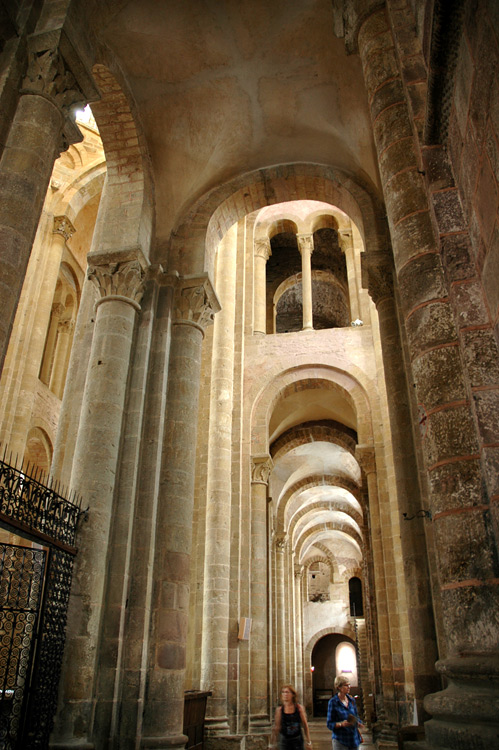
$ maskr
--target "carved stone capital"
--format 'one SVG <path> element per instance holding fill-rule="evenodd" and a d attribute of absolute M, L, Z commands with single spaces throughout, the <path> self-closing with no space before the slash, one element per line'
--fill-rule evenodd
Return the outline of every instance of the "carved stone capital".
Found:
<path fill-rule="evenodd" d="M 274 534 L 274 543 L 276 551 L 283 553 L 285 549 L 287 541 L 287 537 L 285 533 Z"/>
<path fill-rule="evenodd" d="M 296 235 L 297 238 L 298 248 L 301 254 L 308 253 L 310 256 L 313 252 L 314 248 L 314 239 L 312 233 L 306 233 L 300 234 L 300 233 Z"/>
<path fill-rule="evenodd" d="M 272 253 L 271 248 L 270 240 L 266 239 L 255 240 L 254 245 L 254 253 L 256 257 L 260 257 L 267 261 L 270 257 Z"/>
<path fill-rule="evenodd" d="M 63 125 L 59 147 L 60 151 L 67 149 L 70 144 L 82 141 L 82 136 L 75 122 L 75 111 L 83 108 L 89 102 L 98 100 L 100 96 L 91 74 L 66 33 L 62 28 L 56 28 L 49 31 L 31 35 L 28 39 L 28 64 L 22 84 L 21 94 L 36 94 L 51 100 L 60 111 L 63 118 Z"/>
<path fill-rule="evenodd" d="M 374 447 L 365 445 L 357 445 L 355 449 L 355 457 L 361 467 L 367 475 L 376 472 L 376 468 L 375 451 Z"/>
<path fill-rule="evenodd" d="M 65 308 L 63 304 L 58 302 L 59 303 L 53 303 L 52 306 L 51 311 L 53 316 L 56 317 L 60 317 L 64 314 Z"/>
<path fill-rule="evenodd" d="M 53 233 L 60 235 L 67 241 L 72 237 L 76 230 L 70 221 L 66 216 L 55 216 L 54 219 Z"/>
<path fill-rule="evenodd" d="M 70 317 L 65 319 L 61 319 L 58 324 L 58 329 L 61 333 L 66 334 L 70 334 L 73 332 L 75 325 L 74 321 Z"/>
<path fill-rule="evenodd" d="M 251 479 L 252 483 L 257 483 L 267 485 L 269 477 L 274 465 L 271 457 L 267 455 L 261 456 L 253 456 L 251 462 Z"/>
<path fill-rule="evenodd" d="M 210 280 L 206 273 L 205 275 L 192 277 L 186 276 L 179 279 L 175 290 L 174 301 L 174 323 L 195 325 L 204 331 L 207 326 L 213 323 L 214 317 L 221 307 Z"/>
<path fill-rule="evenodd" d="M 394 296 L 393 279 L 394 270 L 393 259 L 386 252 L 376 251 L 368 251 L 361 254 L 362 283 L 367 289 L 376 306 L 383 300 Z"/>
<path fill-rule="evenodd" d="M 344 253 L 352 247 L 352 234 L 351 230 L 339 230 L 338 233 L 338 243 L 341 250 Z"/>
<path fill-rule="evenodd" d="M 120 262 L 110 262 L 106 264 L 96 265 L 89 265 L 87 273 L 87 278 L 94 283 L 99 292 L 102 299 L 109 297 L 118 297 L 134 303 L 137 307 L 143 295 L 144 288 L 145 272 L 139 261 L 135 260 Z"/>
<path fill-rule="evenodd" d="M 300 564 L 295 563 L 294 568 L 294 575 L 295 579 L 301 580 L 303 577 L 304 571 L 303 566 L 299 565 Z"/>

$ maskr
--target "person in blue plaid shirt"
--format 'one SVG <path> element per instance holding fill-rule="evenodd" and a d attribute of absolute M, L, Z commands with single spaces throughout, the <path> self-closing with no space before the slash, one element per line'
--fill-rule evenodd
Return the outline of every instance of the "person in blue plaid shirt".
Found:
<path fill-rule="evenodd" d="M 362 737 L 358 729 L 358 724 L 362 724 L 357 712 L 356 700 L 348 694 L 350 685 L 344 676 L 338 675 L 335 680 L 334 686 L 337 693 L 329 701 L 327 715 L 327 726 L 332 732 L 332 738 L 333 750 L 357 749 L 362 741 Z"/>

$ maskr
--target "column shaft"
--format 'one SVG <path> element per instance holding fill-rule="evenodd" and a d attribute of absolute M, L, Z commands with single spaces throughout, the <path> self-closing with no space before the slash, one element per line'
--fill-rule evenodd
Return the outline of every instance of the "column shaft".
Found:
<path fill-rule="evenodd" d="M 201 355 L 204 325 L 212 321 L 213 315 L 219 308 L 207 278 L 190 279 L 186 277 L 180 281 L 175 296 L 169 367 L 168 386 L 156 533 L 156 549 L 153 578 L 151 640 L 148 669 L 148 690 L 142 725 L 141 748 L 184 748 L 186 740 L 183 730 L 184 680 L 186 664 L 186 646 L 189 606 L 190 560 L 191 553 L 195 458 Z"/>
<path fill-rule="evenodd" d="M 268 576 L 267 550 L 268 546 L 267 523 L 267 483 L 272 464 L 269 456 L 253 457 L 253 464 L 251 492 L 251 611 L 252 625 L 250 643 L 251 672 L 250 677 L 250 733 L 266 732 L 270 730 L 268 695 L 269 682 L 268 667 L 268 594 L 267 590 Z"/>
<path fill-rule="evenodd" d="M 312 289 L 311 257 L 313 250 L 313 234 L 297 234 L 298 245 L 301 256 L 302 270 L 302 293 L 303 315 L 303 330 L 313 330 L 313 312 Z"/>
<path fill-rule="evenodd" d="M 131 349 L 138 304 L 134 299 L 115 296 L 105 296 L 98 301 L 94 332 L 71 476 L 71 487 L 83 497 L 83 503 L 89 506 L 88 522 L 83 525 L 79 538 L 79 553 L 76 561 L 72 595 L 68 616 L 67 639 L 61 691 L 65 706 L 59 715 L 54 736 L 59 739 L 72 739 L 74 747 L 86 747 L 86 738 L 92 735 L 94 681 L 98 675 L 98 647 L 102 614 L 105 604 L 103 597 L 107 566 L 107 551 L 111 524 L 115 486 L 129 370 Z M 141 270 L 136 268 L 137 297 L 141 292 Z M 101 276 L 97 282 L 102 290 Z M 101 270 L 93 269 L 98 276 Z M 114 275 L 120 275 L 120 268 Z"/>
<path fill-rule="evenodd" d="M 206 728 L 211 735 L 229 732 L 227 694 L 229 627 L 229 606 L 231 534 L 232 433 L 234 346 L 236 273 L 236 226 L 224 238 L 220 244 L 217 259 L 217 285 L 221 291 L 220 301 L 222 309 L 215 318 L 213 337 L 212 377 L 211 382 L 206 494 L 205 559 L 204 569 L 203 622 L 201 652 L 201 689 L 212 691 L 206 718 Z"/>
<path fill-rule="evenodd" d="M 270 240 L 255 241 L 254 266 L 254 333 L 260 333 L 265 334 L 267 331 L 267 326 L 266 319 L 267 315 L 266 304 L 266 265 L 271 253 Z"/>

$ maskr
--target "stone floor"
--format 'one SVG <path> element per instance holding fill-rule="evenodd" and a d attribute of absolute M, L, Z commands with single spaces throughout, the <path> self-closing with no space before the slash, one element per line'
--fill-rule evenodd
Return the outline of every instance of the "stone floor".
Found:
<path fill-rule="evenodd" d="M 312 742 L 312 750 L 331 750 L 331 732 L 327 729 L 325 716 L 322 720 L 318 718 L 309 720 L 309 724 Z M 364 741 L 361 746 L 361 750 L 374 750 L 375 746 L 372 742 L 370 733 L 367 731 L 362 731 Z"/>

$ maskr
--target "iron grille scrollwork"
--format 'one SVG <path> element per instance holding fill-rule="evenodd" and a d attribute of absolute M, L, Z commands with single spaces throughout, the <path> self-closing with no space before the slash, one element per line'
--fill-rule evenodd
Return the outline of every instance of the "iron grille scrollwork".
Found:
<path fill-rule="evenodd" d="M 75 503 L 66 499 L 52 487 L 47 486 L 33 477 L 19 469 L 13 467 L 4 461 L 0 459 L 0 515 L 5 520 L 12 522 L 19 528 L 26 531 L 34 531 L 50 539 L 71 547 L 75 546 L 76 533 L 79 519 L 82 514 L 81 502 Z"/>
<path fill-rule="evenodd" d="M 31 663 L 35 642 L 37 624 L 41 600 L 44 573 L 47 553 L 43 550 L 0 544 L 0 599 L 2 606 L 0 610 L 0 748 L 7 750 L 17 748 L 22 729 L 22 723 L 29 684 Z"/>

